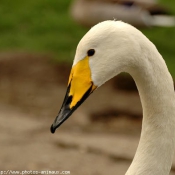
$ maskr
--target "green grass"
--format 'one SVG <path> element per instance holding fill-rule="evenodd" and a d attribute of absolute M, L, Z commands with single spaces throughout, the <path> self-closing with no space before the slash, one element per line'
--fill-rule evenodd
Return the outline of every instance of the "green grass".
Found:
<path fill-rule="evenodd" d="M 31 1 L 17 0 L 14 1 L 10 0 L 1 0 L 0 3 L 0 51 L 29 51 L 33 52 L 54 53 L 56 59 L 63 61 L 68 61 L 72 60 L 77 44 L 79 40 L 87 30 L 81 27 L 76 25 L 71 19 L 68 12 L 70 1 L 62 0 L 29 0 Z"/>
<path fill-rule="evenodd" d="M 0 0 L 0 51 L 6 51 L 10 52 L 17 51 L 31 52 L 50 53 L 55 56 L 55 61 L 61 61 L 72 62 L 75 52 L 76 47 L 78 42 L 87 31 L 88 29 L 82 27 L 75 23 L 71 18 L 68 11 L 70 4 L 70 0 L 29 0 L 31 1 L 23 0 Z M 142 31 L 157 47 L 159 51 L 163 56 L 167 63 L 171 73 L 175 78 L 175 28 L 152 28 L 148 29 L 142 29 Z M 165 4 L 171 10 L 174 15 L 175 13 L 175 1 L 173 0 L 165 1 L 167 0 L 161 0 L 161 3 Z"/>

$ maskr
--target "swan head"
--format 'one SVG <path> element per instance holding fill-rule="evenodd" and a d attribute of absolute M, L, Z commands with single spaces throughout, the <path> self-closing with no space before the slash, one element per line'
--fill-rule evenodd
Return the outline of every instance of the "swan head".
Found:
<path fill-rule="evenodd" d="M 59 113 L 51 127 L 51 132 L 54 133 L 57 128 L 73 113 L 92 92 L 113 77 L 123 71 L 129 72 L 130 69 L 134 69 L 136 63 L 135 59 L 135 55 L 140 53 L 139 47 L 135 46 L 139 44 L 133 38 L 140 37 L 135 35 L 140 32 L 130 25 L 120 21 L 106 21 L 98 24 L 89 30 L 81 40 L 78 45 L 73 63 L 72 69 L 69 77 L 68 86 L 64 101 Z"/>

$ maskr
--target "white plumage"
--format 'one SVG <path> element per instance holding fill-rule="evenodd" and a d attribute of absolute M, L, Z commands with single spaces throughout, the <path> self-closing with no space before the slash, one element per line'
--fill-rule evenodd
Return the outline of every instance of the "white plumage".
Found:
<path fill-rule="evenodd" d="M 95 50 L 94 55 L 88 57 L 89 59 L 89 66 L 91 74 L 90 78 L 94 86 L 98 87 L 121 72 L 128 72 L 134 79 L 138 88 L 143 110 L 143 119 L 141 137 L 135 156 L 131 165 L 125 175 L 168 175 L 171 167 L 174 155 L 175 141 L 175 96 L 173 82 L 172 78 L 162 57 L 159 53 L 156 48 L 140 31 L 128 24 L 118 21 L 105 21 L 94 26 L 82 39 L 78 45 L 75 57 L 73 64 L 73 68 L 87 57 L 87 52 L 90 48 Z M 63 118 L 63 109 L 58 116 L 55 122 L 52 126 L 53 133 L 58 124 L 58 120 Z M 71 82 L 77 77 L 73 74 L 69 81 L 71 86 Z M 75 88 L 75 91 L 71 97 L 74 99 L 74 95 L 80 90 Z M 73 106 L 70 110 L 74 110 Z M 78 72 L 80 76 L 81 72 Z"/>

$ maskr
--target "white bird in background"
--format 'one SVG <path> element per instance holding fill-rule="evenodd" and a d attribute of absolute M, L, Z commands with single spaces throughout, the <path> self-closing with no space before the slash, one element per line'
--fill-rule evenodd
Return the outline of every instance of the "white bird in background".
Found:
<path fill-rule="evenodd" d="M 153 43 L 148 40 L 140 31 L 130 25 L 120 21 L 105 21 L 94 26 L 80 41 L 77 48 L 76 53 L 68 83 L 68 87 L 63 104 L 59 113 L 51 127 L 52 134 L 93 91 L 110 79 L 121 72 L 128 72 L 134 79 L 138 88 L 143 110 L 143 119 L 141 137 L 136 153 L 131 165 L 125 175 L 168 175 L 170 171 L 174 155 L 175 141 L 175 98 L 174 87 L 172 78 L 162 57 L 157 50 Z"/>
<path fill-rule="evenodd" d="M 175 20 L 174 16 L 170 15 L 169 11 L 165 8 L 161 6 L 154 0 L 73 0 L 70 10 L 71 15 L 74 19 L 76 21 L 81 25 L 90 27 L 102 21 L 115 18 L 115 19 L 124 21 L 137 27 L 143 27 L 162 26 L 166 27 L 175 25 Z"/>

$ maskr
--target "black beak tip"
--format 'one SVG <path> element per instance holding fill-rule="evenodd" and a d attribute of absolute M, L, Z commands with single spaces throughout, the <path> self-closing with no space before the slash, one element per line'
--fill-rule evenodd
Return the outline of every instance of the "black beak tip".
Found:
<path fill-rule="evenodd" d="M 51 133 L 54 134 L 56 129 L 53 125 L 53 123 L 50 128 Z"/>

